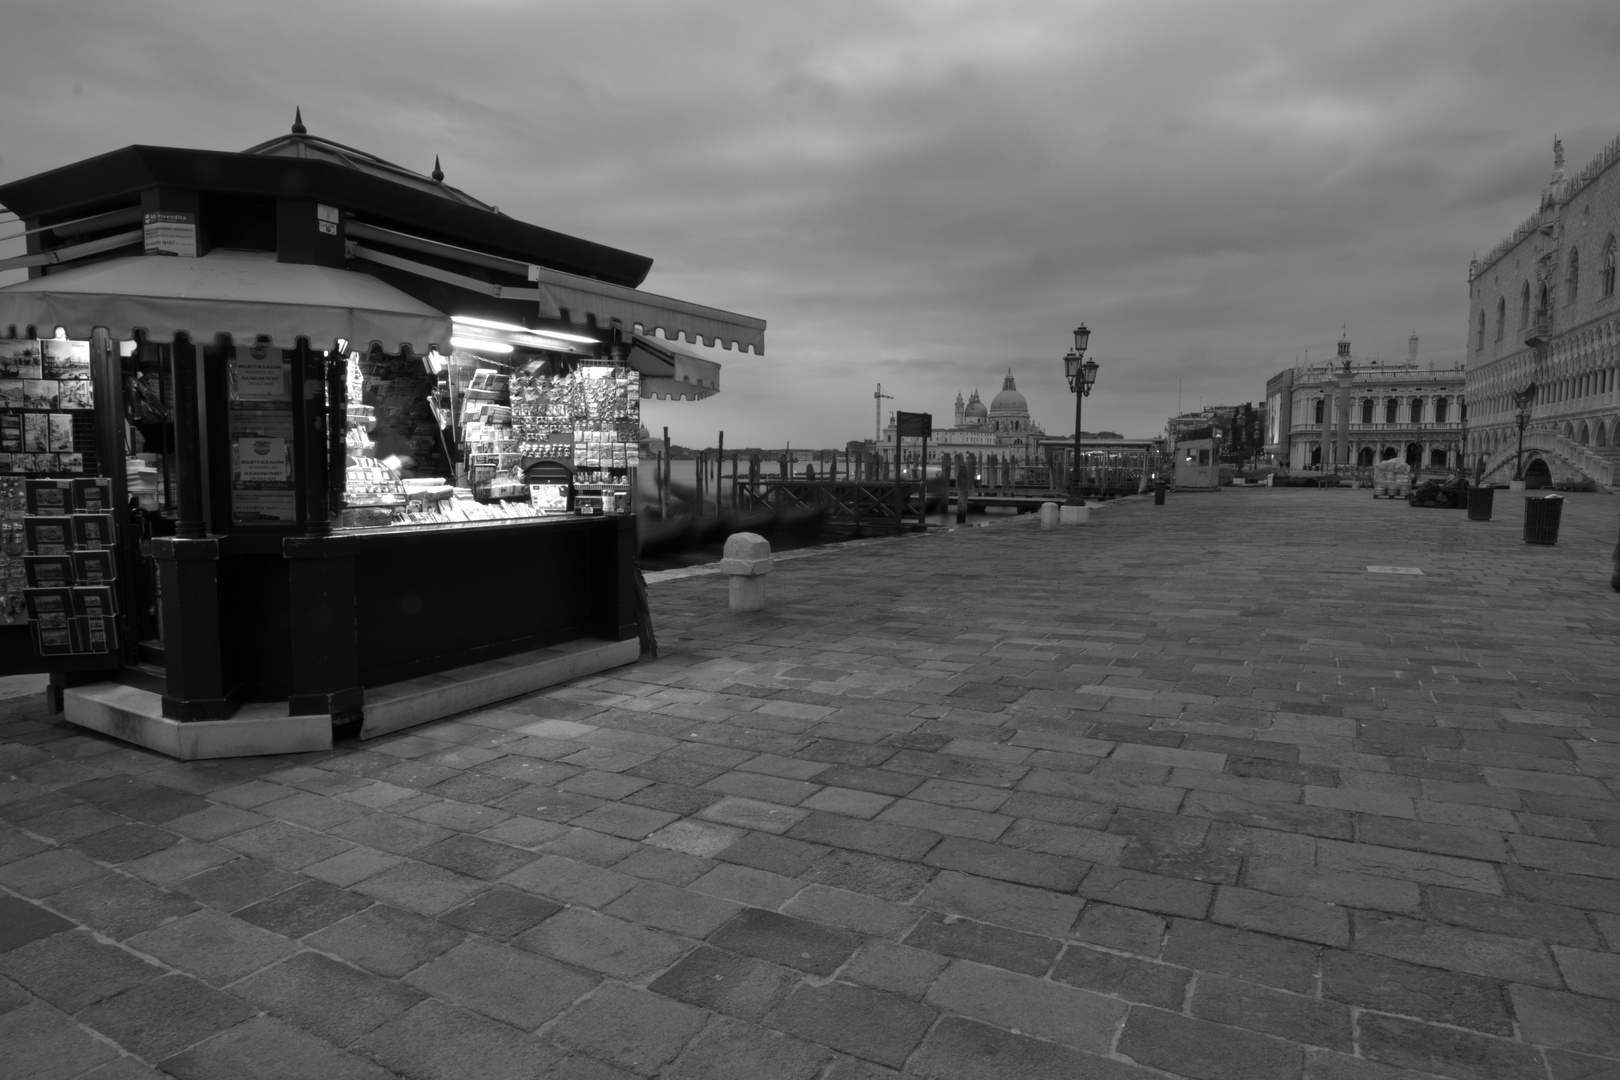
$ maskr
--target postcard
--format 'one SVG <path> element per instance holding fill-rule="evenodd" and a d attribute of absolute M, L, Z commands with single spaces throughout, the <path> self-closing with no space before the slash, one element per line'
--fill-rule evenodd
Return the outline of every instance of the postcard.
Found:
<path fill-rule="evenodd" d="M 113 543 L 113 521 L 110 514 L 81 514 L 71 514 L 74 546 L 79 549 L 89 549 L 110 548 Z"/>
<path fill-rule="evenodd" d="M 111 508 L 111 481 L 103 477 L 88 477 L 70 481 L 70 486 L 73 493 L 73 506 L 76 511 L 93 513 L 108 512 Z"/>
<path fill-rule="evenodd" d="M 55 456 L 58 462 L 49 467 L 51 471 L 62 471 L 80 473 L 84 471 L 83 453 L 62 453 Z"/>
<path fill-rule="evenodd" d="M 46 449 L 50 452 L 71 452 L 75 450 L 73 430 L 72 415 L 65 413 L 51 413 L 48 417 L 48 445 Z"/>
<path fill-rule="evenodd" d="M 30 619 L 45 627 L 54 628 L 66 628 L 74 610 L 71 589 L 65 586 L 50 588 L 26 588 L 24 594 Z"/>
<path fill-rule="evenodd" d="M 77 379 L 88 380 L 90 376 L 90 362 L 89 343 L 85 341 L 53 340 L 41 341 L 43 377 L 50 379 Z"/>
<path fill-rule="evenodd" d="M 0 409 L 20 409 L 24 407 L 24 382 L 19 379 L 0 379 Z"/>
<path fill-rule="evenodd" d="M 73 508 L 71 481 L 43 480 L 30 480 L 25 483 L 26 508 L 29 514 L 39 516 L 50 516 L 69 514 Z"/>
<path fill-rule="evenodd" d="M 27 553 L 39 555 L 66 555 L 73 547 L 72 529 L 69 517 L 30 517 L 24 517 L 25 549 Z"/>
<path fill-rule="evenodd" d="M 75 644 L 78 651 L 91 653 L 110 652 L 117 648 L 117 639 L 116 624 L 111 618 L 101 617 L 81 618 L 75 620 L 76 639 Z"/>
<path fill-rule="evenodd" d="M 31 339 L 2 339 L 0 343 L 0 378 L 30 378 L 37 379 L 42 377 L 42 361 L 38 341 Z"/>
<path fill-rule="evenodd" d="M 73 586 L 75 579 L 74 565 L 70 557 L 64 556 L 24 555 L 27 585 L 34 588 L 59 588 Z"/>
<path fill-rule="evenodd" d="M 58 392 L 57 380 L 33 379 L 25 379 L 24 384 L 24 407 L 31 409 L 50 409 L 55 407 L 55 402 Z"/>
<path fill-rule="evenodd" d="M 59 384 L 58 407 L 64 409 L 88 410 L 93 409 L 94 403 L 92 383 L 86 380 L 63 380 Z"/>
<path fill-rule="evenodd" d="M 75 578 L 80 585 L 92 585 L 109 583 L 116 578 L 116 561 L 112 550 L 96 550 L 76 551 L 71 554 Z"/>
<path fill-rule="evenodd" d="M 82 617 L 106 617 L 114 614 L 116 607 L 112 588 L 107 585 L 77 586 L 72 590 L 76 615 Z"/>
<path fill-rule="evenodd" d="M 60 627 L 48 627 L 42 624 L 35 623 L 38 650 L 41 655 L 51 655 L 73 653 L 73 646 L 71 628 L 65 625 Z"/>
<path fill-rule="evenodd" d="M 49 426 L 46 414 L 36 413 L 24 413 L 23 418 L 23 451 L 36 453 L 49 451 Z"/>

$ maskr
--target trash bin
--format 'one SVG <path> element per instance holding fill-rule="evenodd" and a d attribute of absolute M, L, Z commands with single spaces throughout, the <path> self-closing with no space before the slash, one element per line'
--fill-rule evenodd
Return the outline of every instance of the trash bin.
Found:
<path fill-rule="evenodd" d="M 1611 588 L 1616 592 L 1620 592 L 1620 544 L 1617 544 L 1612 559 L 1614 569 L 1610 581 Z"/>
<path fill-rule="evenodd" d="M 1154 480 L 1154 505 L 1164 505 L 1165 501 L 1165 496 L 1166 484 L 1162 477 Z"/>
<path fill-rule="evenodd" d="M 1560 525 L 1563 497 L 1558 495 L 1525 497 L 1524 543 L 1551 545 L 1556 544 Z"/>
<path fill-rule="evenodd" d="M 1477 486 L 1470 489 L 1467 494 L 1467 512 L 1469 520 L 1482 521 L 1491 521 L 1495 488 Z"/>

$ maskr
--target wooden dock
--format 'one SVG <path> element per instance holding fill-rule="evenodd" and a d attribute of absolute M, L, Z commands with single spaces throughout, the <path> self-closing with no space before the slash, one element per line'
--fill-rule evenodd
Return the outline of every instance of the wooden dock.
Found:
<path fill-rule="evenodd" d="M 768 508 L 784 517 L 818 515 L 825 526 L 839 529 L 852 528 L 857 535 L 927 530 L 926 515 L 931 503 L 937 506 L 940 492 L 927 493 L 921 481 L 865 480 L 810 480 L 763 477 L 756 479 L 741 478 L 737 484 L 739 506 L 745 510 Z"/>

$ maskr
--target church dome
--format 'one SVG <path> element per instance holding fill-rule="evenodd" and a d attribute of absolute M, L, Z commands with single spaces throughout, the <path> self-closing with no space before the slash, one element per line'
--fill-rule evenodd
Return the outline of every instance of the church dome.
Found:
<path fill-rule="evenodd" d="M 1026 399 L 1016 388 L 1013 376 L 1010 371 L 1005 378 L 1002 391 L 992 400 L 989 410 L 991 416 L 1015 416 L 1021 418 L 1029 416 L 1029 407 Z"/>
<path fill-rule="evenodd" d="M 965 421 L 983 420 L 988 418 L 988 411 L 980 399 L 976 390 L 971 397 L 963 413 Z"/>

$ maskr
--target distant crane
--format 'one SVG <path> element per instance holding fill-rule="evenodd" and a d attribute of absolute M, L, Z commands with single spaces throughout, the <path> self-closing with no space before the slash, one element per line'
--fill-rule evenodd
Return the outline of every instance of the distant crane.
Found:
<path fill-rule="evenodd" d="M 886 399 L 893 399 L 893 395 L 884 394 L 880 383 L 878 383 L 874 395 L 875 403 L 874 446 L 881 444 L 881 415 L 882 409 L 881 400 Z"/>

